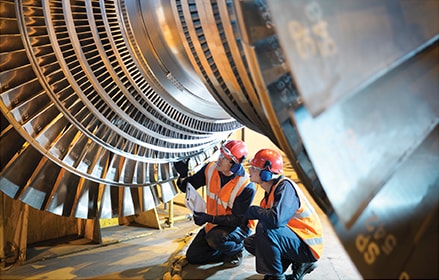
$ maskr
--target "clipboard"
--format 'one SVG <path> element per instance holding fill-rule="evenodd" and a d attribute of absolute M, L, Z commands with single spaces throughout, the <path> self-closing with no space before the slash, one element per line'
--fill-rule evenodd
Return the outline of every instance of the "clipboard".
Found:
<path fill-rule="evenodd" d="M 204 200 L 194 187 L 189 183 L 188 182 L 186 190 L 185 203 L 185 204 L 192 212 L 196 211 L 197 212 L 206 212 L 206 203 Z"/>

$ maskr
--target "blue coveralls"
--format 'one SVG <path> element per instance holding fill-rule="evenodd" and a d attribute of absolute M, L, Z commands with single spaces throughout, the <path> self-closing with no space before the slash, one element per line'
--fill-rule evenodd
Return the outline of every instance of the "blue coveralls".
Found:
<path fill-rule="evenodd" d="M 255 183 L 250 182 L 235 199 L 232 209 L 232 215 L 222 216 L 225 224 L 217 225 L 206 234 L 204 226 L 196 235 L 189 247 L 186 253 L 186 258 L 189 263 L 194 264 L 202 264 L 223 262 L 225 258 L 230 257 L 235 255 L 243 249 L 243 241 L 248 235 L 250 231 L 247 225 L 247 220 L 243 219 L 245 213 L 251 204 L 254 198 L 256 191 Z M 206 178 L 205 173 L 207 163 L 204 167 L 192 176 L 185 179 L 178 187 L 182 192 L 186 192 L 186 188 L 188 181 L 196 189 L 206 185 Z M 226 176 L 220 172 L 221 186 L 222 187 L 237 175 Z M 215 219 L 216 222 L 220 219 Z"/>
<path fill-rule="evenodd" d="M 256 272 L 267 275 L 282 275 L 293 262 L 301 263 L 317 261 L 316 260 L 307 244 L 298 237 L 287 225 L 288 221 L 292 218 L 300 206 L 300 200 L 292 184 L 288 180 L 284 180 L 275 188 L 273 208 L 265 209 L 258 206 L 251 206 L 246 215 L 250 219 L 259 219 L 255 234 L 245 239 L 244 245 L 247 251 L 256 256 Z M 263 199 L 268 199 L 269 193 L 266 192 Z"/>

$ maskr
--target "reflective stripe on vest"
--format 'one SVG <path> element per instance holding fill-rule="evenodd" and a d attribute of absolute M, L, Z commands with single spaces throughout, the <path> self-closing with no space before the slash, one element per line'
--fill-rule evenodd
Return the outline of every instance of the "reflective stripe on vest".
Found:
<path fill-rule="evenodd" d="M 207 195 L 206 208 L 208 214 L 216 216 L 221 215 L 230 215 L 232 212 L 233 204 L 236 198 L 246 186 L 249 182 L 248 174 L 245 177 L 237 176 L 231 180 L 221 188 L 221 184 L 220 179 L 219 172 L 216 172 L 216 163 L 212 162 L 206 167 L 207 186 L 206 197 Z M 214 225 L 210 223 L 207 223 L 205 228 L 207 233 Z"/>
<path fill-rule="evenodd" d="M 322 228 L 320 220 L 314 208 L 299 187 L 293 181 L 288 178 L 283 178 L 273 187 L 269 195 L 267 203 L 263 198 L 261 202 L 261 207 L 266 208 L 271 208 L 274 202 L 274 191 L 281 181 L 288 180 L 292 184 L 298 195 L 300 203 L 299 208 L 286 225 L 299 236 L 310 248 L 316 260 L 320 258 L 323 250 Z"/>

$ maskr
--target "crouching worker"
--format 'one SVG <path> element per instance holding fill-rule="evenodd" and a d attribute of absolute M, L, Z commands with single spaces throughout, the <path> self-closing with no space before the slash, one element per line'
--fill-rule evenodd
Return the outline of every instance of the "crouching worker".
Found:
<path fill-rule="evenodd" d="M 268 149 L 263 149 L 258 151 L 250 162 L 249 172 L 251 181 L 260 185 L 265 192 L 259 206 L 251 206 L 246 214 L 246 218 L 258 220 L 255 234 L 246 239 L 244 245 L 248 252 L 256 256 L 256 269 L 258 273 L 265 275 L 263 279 L 302 279 L 304 275 L 314 270 L 323 250 L 321 222 L 315 210 L 295 182 L 283 176 L 283 160 L 281 154 L 274 150 Z M 291 264 L 293 274 L 285 275 L 286 271 Z"/>
<path fill-rule="evenodd" d="M 181 192 L 185 192 L 188 182 L 196 189 L 203 186 L 207 186 L 206 213 L 194 212 L 193 218 L 195 223 L 200 226 L 205 225 L 196 235 L 187 249 L 186 256 L 187 261 L 192 264 L 202 264 L 223 262 L 223 266 L 237 266 L 241 264 L 244 239 L 250 235 L 250 229 L 244 215 L 253 201 L 256 190 L 255 184 L 251 182 L 241 163 L 246 159 L 248 151 L 244 141 L 232 140 L 225 143 L 220 149 L 220 154 L 217 161 L 208 163 L 194 175 L 187 177 L 187 167 L 181 162 L 175 165 L 180 177 L 177 184 Z"/>

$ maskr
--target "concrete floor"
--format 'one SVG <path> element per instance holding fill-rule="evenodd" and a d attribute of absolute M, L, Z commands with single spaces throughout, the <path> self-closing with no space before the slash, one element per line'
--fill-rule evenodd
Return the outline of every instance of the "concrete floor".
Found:
<path fill-rule="evenodd" d="M 173 227 L 169 227 L 159 230 L 136 226 L 116 226 L 102 229 L 104 244 L 90 244 L 83 240 L 75 240 L 54 246 L 42 246 L 27 249 L 27 262 L 20 266 L 16 265 L 6 270 L 0 270 L 0 279 L 165 279 L 174 260 L 184 255 L 186 249 L 199 227 L 188 220 L 176 221 Z M 324 230 L 325 250 L 323 256 L 319 261 L 317 269 L 303 279 L 363 279 L 350 260 L 334 232 L 330 223 L 324 214 L 320 212 Z M 219 264 L 213 264 L 200 266 L 192 265 L 185 265 L 180 276 L 185 279 L 262 279 L 263 275 L 257 274 L 255 270 L 255 256 L 247 255 L 240 267 L 225 269 Z M 184 207 L 175 206 L 176 215 L 183 216 L 190 212 Z M 171 279 L 182 279 L 175 276 Z"/>

